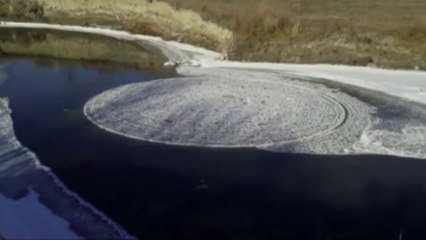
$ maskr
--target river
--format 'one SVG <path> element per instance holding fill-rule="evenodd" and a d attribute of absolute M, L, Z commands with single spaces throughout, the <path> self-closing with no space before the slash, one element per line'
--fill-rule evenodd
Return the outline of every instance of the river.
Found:
<path fill-rule="evenodd" d="M 177 75 L 172 69 L 134 64 L 103 61 L 61 60 L 48 57 L 10 55 L 0 57 L 0 65 L 4 65 L 8 78 L 0 87 L 0 96 L 9 98 L 16 135 L 19 141 L 35 153 L 43 164 L 49 167 L 68 187 L 121 225 L 130 233 L 141 239 L 397 239 L 402 235 L 406 239 L 424 239 L 426 235 L 426 161 L 378 155 L 336 156 L 274 153 L 251 148 L 231 149 L 173 146 L 144 142 L 130 139 L 107 132 L 92 124 L 83 114 L 83 105 L 92 97 L 106 90 L 129 83 L 151 81 Z"/>

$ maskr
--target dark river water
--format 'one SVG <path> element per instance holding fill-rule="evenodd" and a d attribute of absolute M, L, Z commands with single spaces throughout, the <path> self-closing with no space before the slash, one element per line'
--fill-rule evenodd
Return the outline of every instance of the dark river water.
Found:
<path fill-rule="evenodd" d="M 272 153 L 253 149 L 218 149 L 168 146 L 132 140 L 106 132 L 93 125 L 85 118 L 82 108 L 88 99 L 106 90 L 127 83 L 149 81 L 176 74 L 169 70 L 153 69 L 137 70 L 105 63 L 101 65 L 90 65 L 77 61 L 65 61 L 42 58 L 0 58 L 0 64 L 8 63 L 5 69 L 9 79 L 0 86 L 0 97 L 9 97 L 16 134 L 21 143 L 36 153 L 42 163 L 50 167 L 67 186 L 121 225 L 130 233 L 142 239 L 364 239 L 426 239 L 426 161 L 386 156 L 322 156 Z"/>

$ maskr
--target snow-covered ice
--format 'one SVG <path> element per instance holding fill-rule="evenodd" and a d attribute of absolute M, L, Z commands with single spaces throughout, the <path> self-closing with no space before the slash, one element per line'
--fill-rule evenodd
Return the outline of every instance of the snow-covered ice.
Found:
<path fill-rule="evenodd" d="M 238 70 L 223 69 L 207 75 L 157 80 L 149 82 L 127 85 L 107 91 L 91 99 L 85 106 L 85 114 L 93 122 L 107 130 L 133 138 L 170 144 L 224 147 L 256 147 L 280 151 L 293 151 L 318 153 L 341 152 L 354 143 L 368 123 L 368 112 L 372 110 L 367 105 L 356 99 L 337 91 L 333 91 L 321 85 L 304 82 L 278 74 Z M 330 138 L 319 144 L 318 139 Z"/>
<path fill-rule="evenodd" d="M 221 68 L 214 70 L 201 68 L 187 69 L 189 77 L 174 78 L 127 85 L 112 89 L 94 97 L 86 103 L 84 111 L 87 117 L 101 128 L 131 138 L 168 144 L 219 147 L 255 147 L 266 150 L 282 152 L 326 154 L 365 154 L 369 153 L 388 154 L 420 158 L 426 158 L 426 128 L 424 124 L 426 119 L 426 107 L 421 105 L 411 108 L 409 102 L 397 105 L 385 101 L 389 105 L 384 107 L 379 104 L 371 104 L 349 95 L 339 89 L 331 88 L 304 78 L 281 72 L 271 72 Z M 390 113 L 382 113 L 395 108 L 402 109 L 397 118 Z"/>
<path fill-rule="evenodd" d="M 358 142 L 353 146 L 354 152 L 376 153 L 396 155 L 405 156 L 425 158 L 426 154 L 426 128 L 424 126 L 408 126 L 399 131 L 394 131 L 375 129 L 372 130 L 368 129 L 364 131 L 359 142 Z"/>
<path fill-rule="evenodd" d="M 226 67 L 231 68 L 258 69 L 264 69 L 282 71 L 305 77 L 320 78 L 334 81 L 384 93 L 393 96 L 424 104 L 426 104 L 426 72 L 421 71 L 395 70 L 366 67 L 338 65 L 318 64 L 287 64 L 265 63 L 251 63 L 229 62 L 218 61 L 211 62 L 205 67 L 216 68 Z"/>

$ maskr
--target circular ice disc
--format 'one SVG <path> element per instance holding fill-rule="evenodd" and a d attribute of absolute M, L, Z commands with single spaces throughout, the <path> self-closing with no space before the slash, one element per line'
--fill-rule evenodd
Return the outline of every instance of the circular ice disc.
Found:
<path fill-rule="evenodd" d="M 279 142 L 289 142 L 312 137 L 326 133 L 339 126 L 345 120 L 346 114 L 344 107 L 330 96 L 318 94 L 312 90 L 298 85 L 293 81 L 238 79 L 224 79 L 203 76 L 183 78 L 165 79 L 148 82 L 127 85 L 107 91 L 91 99 L 85 106 L 85 114 L 92 122 L 105 129 L 129 137 L 144 140 L 170 144 L 185 145 L 234 147 L 255 146 Z"/>

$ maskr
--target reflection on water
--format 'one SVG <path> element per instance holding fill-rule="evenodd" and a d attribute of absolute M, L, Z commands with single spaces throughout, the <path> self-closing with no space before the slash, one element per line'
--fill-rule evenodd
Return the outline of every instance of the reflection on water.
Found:
<path fill-rule="evenodd" d="M 112 62 L 116 65 L 141 69 L 161 69 L 163 64 L 166 60 L 157 50 L 129 41 L 120 40 L 93 34 L 48 30 L 5 28 L 0 28 L 0 55 L 42 56 L 63 59 L 69 59 L 85 61 L 85 65 L 97 66 L 109 68 L 107 64 Z"/>

